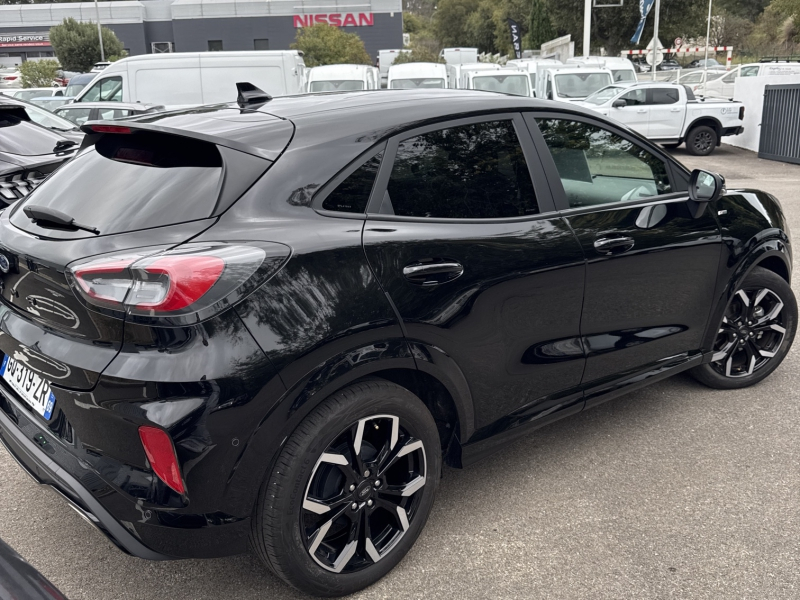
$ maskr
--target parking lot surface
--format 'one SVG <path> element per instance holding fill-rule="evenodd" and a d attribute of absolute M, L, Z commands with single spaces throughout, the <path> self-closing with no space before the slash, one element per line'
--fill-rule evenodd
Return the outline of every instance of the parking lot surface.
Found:
<path fill-rule="evenodd" d="M 707 598 L 800 598 L 800 437 L 800 352 L 794 350 L 775 373 L 754 388 L 732 392 L 710 390 L 683 374 L 535 432 L 466 471 L 446 469 L 431 518 L 419 541 L 400 565 L 384 579 L 354 598 L 505 598 L 590 599 Z M 52 492 L 33 483 L 4 451 L 0 448 L 0 536 L 72 599 L 277 599 L 301 597 L 267 572 L 253 555 L 206 561 L 149 562 L 126 556 L 93 529 Z M 772 192 L 781 200 L 797 239 L 800 229 L 800 166 L 761 160 L 753 154 L 724 145 L 708 158 L 690 157 L 681 147 L 674 155 L 688 166 L 717 171 L 726 176 L 729 188 L 750 187 Z"/>

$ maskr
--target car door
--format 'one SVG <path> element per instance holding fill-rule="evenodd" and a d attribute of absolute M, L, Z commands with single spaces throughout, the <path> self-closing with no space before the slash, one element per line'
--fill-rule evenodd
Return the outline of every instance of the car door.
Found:
<path fill-rule="evenodd" d="M 647 94 L 646 87 L 629 91 L 615 100 L 625 100 L 626 106 L 617 108 L 612 106 L 609 113 L 610 117 L 624 124 L 633 129 L 643 136 L 649 136 L 649 118 L 648 107 L 646 106 Z"/>
<path fill-rule="evenodd" d="M 677 169 L 660 150 L 646 146 L 611 125 L 589 118 L 555 112 L 525 115 L 551 181 L 555 201 L 579 239 L 588 260 L 581 333 L 588 357 L 583 382 L 587 392 L 587 406 L 600 394 L 620 386 L 621 381 L 697 360 L 712 303 L 721 255 L 721 236 L 711 207 L 696 219 L 689 213 L 686 175 Z"/>
<path fill-rule="evenodd" d="M 563 218 L 556 214 L 542 169 L 521 114 L 498 114 L 448 122 L 403 133 L 390 140 L 370 202 L 362 239 L 369 264 L 398 312 L 410 343 L 425 352 L 449 356 L 462 371 L 471 392 L 478 436 L 497 431 L 499 419 L 517 410 L 526 419 L 542 418 L 561 411 L 580 410 L 583 403 L 579 386 L 585 361 L 578 337 L 585 267 L 582 249 Z"/>
<path fill-rule="evenodd" d="M 685 106 L 680 104 L 680 89 L 676 86 L 665 86 L 647 88 L 647 106 L 649 114 L 649 129 L 648 138 L 654 140 L 667 140 L 680 138 L 684 120 Z"/>

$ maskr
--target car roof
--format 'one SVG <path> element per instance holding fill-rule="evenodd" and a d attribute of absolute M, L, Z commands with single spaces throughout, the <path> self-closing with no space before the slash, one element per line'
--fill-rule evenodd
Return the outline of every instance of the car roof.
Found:
<path fill-rule="evenodd" d="M 307 95 L 277 97 L 262 105 L 242 110 L 235 103 L 204 106 L 107 121 L 114 125 L 129 125 L 131 129 L 152 130 L 205 139 L 275 161 L 284 147 L 276 141 L 287 128 L 296 127 L 296 136 L 310 139 L 319 144 L 341 139 L 356 140 L 362 143 L 379 140 L 395 132 L 427 122 L 455 119 L 475 114 L 533 109 L 560 110 L 595 116 L 592 111 L 569 104 L 518 96 L 488 93 L 484 91 L 443 89 L 405 90 L 383 90 L 322 93 Z"/>
<path fill-rule="evenodd" d="M 127 103 L 107 101 L 101 101 L 99 102 L 79 102 L 59 107 L 60 109 L 73 108 L 113 108 L 133 110 L 140 110 L 144 111 L 164 105 L 139 103 Z"/>

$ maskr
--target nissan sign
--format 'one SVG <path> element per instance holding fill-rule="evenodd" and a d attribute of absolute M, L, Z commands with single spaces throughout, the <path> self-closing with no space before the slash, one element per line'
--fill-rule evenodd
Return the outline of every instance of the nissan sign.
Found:
<path fill-rule="evenodd" d="M 321 14 L 293 15 L 293 23 L 295 28 L 308 27 L 318 23 L 324 23 L 339 27 L 344 27 L 351 26 L 355 27 L 374 26 L 374 15 L 371 13 L 326 13 Z"/>

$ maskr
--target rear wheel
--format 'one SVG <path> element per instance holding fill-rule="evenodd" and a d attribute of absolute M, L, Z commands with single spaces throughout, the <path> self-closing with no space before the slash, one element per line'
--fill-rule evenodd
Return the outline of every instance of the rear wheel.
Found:
<path fill-rule="evenodd" d="M 730 301 L 718 330 L 712 362 L 692 369 L 693 376 L 701 382 L 711 387 L 721 389 L 733 389 L 747 387 L 764 379 L 780 365 L 791 347 L 797 326 L 797 303 L 791 288 L 783 278 L 766 269 L 756 268 L 745 279 Z"/>
<path fill-rule="evenodd" d="M 697 126 L 690 131 L 686 138 L 686 148 L 688 153 L 697 156 L 705 156 L 710 154 L 716 148 L 719 138 L 715 129 L 709 126 Z"/>
<path fill-rule="evenodd" d="M 320 596 L 340 596 L 355 592 L 374 583 L 397 565 L 421 533 L 432 506 L 441 468 L 441 453 L 436 425 L 429 411 L 421 401 L 407 390 L 392 383 L 377 380 L 352 385 L 330 397 L 304 420 L 286 443 L 260 495 L 256 510 L 251 540 L 256 551 L 265 563 L 285 581 L 304 592 Z"/>

